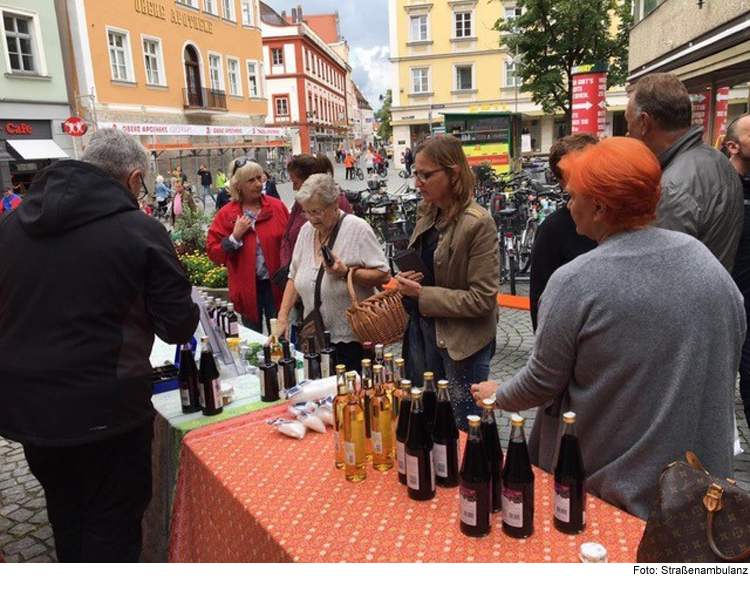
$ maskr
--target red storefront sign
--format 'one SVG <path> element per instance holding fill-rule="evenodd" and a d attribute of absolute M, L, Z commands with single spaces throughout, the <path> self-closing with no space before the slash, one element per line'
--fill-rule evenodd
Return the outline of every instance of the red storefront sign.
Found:
<path fill-rule="evenodd" d="M 592 64 L 573 67 L 573 85 L 571 105 L 572 111 L 572 133 L 587 133 L 600 136 L 604 135 L 606 128 L 606 112 L 607 64 Z"/>
<path fill-rule="evenodd" d="M 63 131 L 67 134 L 75 137 L 79 137 L 85 134 L 87 130 L 87 124 L 81 118 L 75 117 L 69 117 L 62 125 Z"/>
<path fill-rule="evenodd" d="M 690 95 L 692 106 L 692 125 L 695 126 L 699 125 L 703 127 L 703 139 L 706 140 L 708 133 L 710 118 L 711 96 L 710 90 L 705 90 L 705 91 L 695 94 Z"/>
<path fill-rule="evenodd" d="M 715 147 L 720 148 L 726 134 L 728 113 L 729 87 L 722 87 L 716 90 L 715 104 L 714 127 L 713 140 Z"/>
<path fill-rule="evenodd" d="M 31 125 L 26 123 L 18 123 L 8 122 L 5 126 L 5 130 L 8 135 L 30 135 L 33 133 L 33 129 Z"/>

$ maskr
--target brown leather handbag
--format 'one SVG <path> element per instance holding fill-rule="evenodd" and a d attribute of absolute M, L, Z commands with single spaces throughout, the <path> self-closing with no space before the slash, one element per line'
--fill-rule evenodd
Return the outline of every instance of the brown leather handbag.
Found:
<path fill-rule="evenodd" d="M 666 467 L 660 477 L 656 499 L 637 552 L 637 562 L 699 562 L 703 563 L 726 562 L 750 562 L 750 494 L 736 486 L 735 481 L 716 478 L 705 471 L 694 453 L 686 452 L 687 463 L 673 462 Z"/>

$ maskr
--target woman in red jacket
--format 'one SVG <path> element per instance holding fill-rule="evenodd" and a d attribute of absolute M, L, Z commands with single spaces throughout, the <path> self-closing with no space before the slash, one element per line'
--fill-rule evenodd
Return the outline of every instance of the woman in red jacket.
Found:
<path fill-rule="evenodd" d="M 217 212 L 207 236 L 207 254 L 217 265 L 226 265 L 228 271 L 230 299 L 241 316 L 245 326 L 258 332 L 263 332 L 263 316 L 270 333 L 270 319 L 275 318 L 284 292 L 271 283 L 271 278 L 280 266 L 280 251 L 281 241 L 289 216 L 286 207 L 280 199 L 267 198 L 262 192 L 263 184 L 263 171 L 260 165 L 244 157 L 234 160 L 230 167 L 231 173 L 228 188 L 231 198 L 231 202 Z"/>

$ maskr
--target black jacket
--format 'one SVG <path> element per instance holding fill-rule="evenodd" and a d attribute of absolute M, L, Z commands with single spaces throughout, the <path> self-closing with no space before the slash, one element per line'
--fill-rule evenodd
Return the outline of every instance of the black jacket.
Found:
<path fill-rule="evenodd" d="M 210 171 L 206 170 L 198 170 L 196 174 L 200 177 L 202 186 L 210 186 L 213 181 L 212 176 Z"/>
<path fill-rule="evenodd" d="M 0 219 L 0 435 L 24 443 L 51 446 L 74 445 L 116 436 L 154 419 L 150 387 L 151 368 L 149 357 L 155 334 L 170 344 L 188 341 L 198 324 L 198 307 L 191 301 L 191 288 L 164 226 L 139 210 L 137 202 L 126 188 L 100 169 L 80 161 L 62 161 L 47 168 L 35 182 L 21 206 Z"/>
<path fill-rule="evenodd" d="M 275 181 L 269 178 L 265 183 L 264 189 L 264 193 L 269 196 L 281 199 L 281 197 L 277 189 Z"/>

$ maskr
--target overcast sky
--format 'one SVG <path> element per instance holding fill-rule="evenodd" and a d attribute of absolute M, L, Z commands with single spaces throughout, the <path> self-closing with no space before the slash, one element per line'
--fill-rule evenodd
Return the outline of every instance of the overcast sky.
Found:
<path fill-rule="evenodd" d="M 302 4 L 303 14 L 331 13 L 338 11 L 340 22 L 341 33 L 349 43 L 350 51 L 350 59 L 354 81 L 375 110 L 380 106 L 379 96 L 385 93 L 390 84 L 389 71 L 389 48 L 388 9 L 387 0 L 263 0 L 278 12 L 286 10 L 289 15 L 292 8 Z"/>

